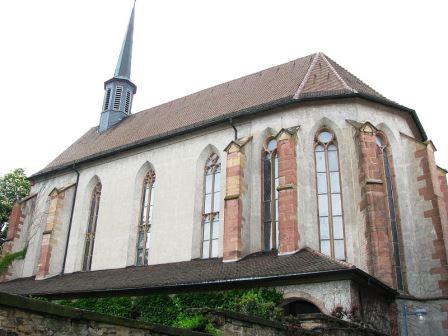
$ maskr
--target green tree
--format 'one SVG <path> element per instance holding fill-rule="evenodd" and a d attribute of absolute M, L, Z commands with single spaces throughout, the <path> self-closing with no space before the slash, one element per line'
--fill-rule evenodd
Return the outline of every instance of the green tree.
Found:
<path fill-rule="evenodd" d="M 13 206 L 15 201 L 24 197 L 29 194 L 30 188 L 30 182 L 27 178 L 23 168 L 17 168 L 1 177 L 0 178 L 0 249 L 6 237 L 9 217 Z"/>

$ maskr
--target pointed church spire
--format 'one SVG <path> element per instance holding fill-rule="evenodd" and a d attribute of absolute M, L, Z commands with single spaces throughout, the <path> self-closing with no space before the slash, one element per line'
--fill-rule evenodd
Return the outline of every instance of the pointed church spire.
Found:
<path fill-rule="evenodd" d="M 106 131 L 110 128 L 118 123 L 131 114 L 133 96 L 136 92 L 136 86 L 130 81 L 132 54 L 135 7 L 135 0 L 134 3 L 126 33 L 118 60 L 115 72 L 114 77 L 105 82 L 104 85 L 105 93 L 103 107 L 100 120 L 100 124 L 97 130 L 101 133 Z"/>
<path fill-rule="evenodd" d="M 126 34 L 124 39 L 121 50 L 116 67 L 114 77 L 118 78 L 122 78 L 130 80 L 131 68 L 132 54 L 133 38 L 134 22 L 135 4 L 134 0 L 134 5 L 131 14 Z"/>

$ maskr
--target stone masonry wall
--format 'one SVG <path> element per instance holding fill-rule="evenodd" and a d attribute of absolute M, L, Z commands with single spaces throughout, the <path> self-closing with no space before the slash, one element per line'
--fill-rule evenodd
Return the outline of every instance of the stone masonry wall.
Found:
<path fill-rule="evenodd" d="M 391 246 L 392 247 L 389 227 L 388 214 L 382 169 L 382 163 L 378 156 L 375 138 L 375 127 L 367 123 L 360 128 L 358 133 L 359 155 L 361 194 L 363 198 L 359 206 L 361 211 L 365 214 L 366 222 L 366 238 L 368 242 L 368 248 L 367 253 L 368 257 L 367 264 L 370 273 L 378 278 L 390 286 L 395 287 L 396 283 L 393 267 Z"/>
<path fill-rule="evenodd" d="M 142 336 L 155 335 L 190 336 L 211 335 L 204 333 L 196 332 L 184 329 L 153 325 L 140 321 L 100 314 L 46 302 L 3 293 L 0 293 L 0 336 L 39 335 L 48 335 L 107 336 L 111 335 L 118 336 Z M 376 336 L 387 335 L 370 329 L 363 328 L 358 325 L 320 314 L 311 314 L 297 318 L 286 323 L 267 320 L 257 317 L 245 315 L 233 312 L 204 310 L 200 312 L 220 331 L 220 335 L 261 336 L 325 335 L 332 336 L 346 335 L 351 336 Z"/>
<path fill-rule="evenodd" d="M 42 236 L 39 261 L 37 269 L 36 279 L 43 279 L 48 276 L 52 276 L 58 274 L 62 269 L 63 257 L 65 249 L 67 234 L 69 223 L 71 206 L 73 201 L 74 193 L 74 183 L 61 189 L 54 189 L 49 196 L 49 206 L 44 230 Z"/>
<path fill-rule="evenodd" d="M 279 162 L 279 185 L 277 189 L 279 193 L 279 204 L 278 208 L 279 214 L 279 254 L 288 254 L 293 253 L 299 249 L 299 235 L 297 221 L 297 203 L 298 199 L 297 192 L 297 157 L 295 135 L 296 129 L 291 130 L 281 130 L 276 137 L 278 142 L 277 150 Z"/>
<path fill-rule="evenodd" d="M 47 219 L 45 230 L 42 237 L 40 255 L 36 277 L 36 279 L 43 279 L 47 275 L 48 275 L 51 256 L 52 252 L 52 248 L 54 244 L 52 237 L 53 230 L 58 224 L 58 214 L 61 208 L 64 201 L 65 193 L 56 191 L 51 192 L 50 198 L 50 202 Z"/>
<path fill-rule="evenodd" d="M 227 176 L 226 183 L 226 191 L 224 213 L 224 232 L 223 255 L 224 261 L 234 261 L 243 258 L 243 227 L 245 220 L 243 213 L 244 201 L 244 195 L 247 190 L 245 179 L 245 174 L 246 158 L 243 147 L 249 140 L 244 141 L 232 141 L 226 149 L 227 153 L 227 163 L 226 172 Z"/>
<path fill-rule="evenodd" d="M 342 336 L 382 336 L 389 335 L 345 321 L 329 316 L 321 314 L 306 314 L 299 317 L 289 318 L 287 322 L 281 322 L 266 320 L 261 318 L 228 311 L 206 311 L 205 315 L 221 333 L 224 336 L 236 335 L 241 336 L 300 336 L 311 335 Z"/>
<path fill-rule="evenodd" d="M 35 198 L 36 194 L 27 197 L 15 203 L 10 215 L 8 232 L 6 240 L 4 244 L 2 254 L 18 252 L 27 247 L 27 233 L 24 224 L 27 218 L 28 217 L 32 217 L 35 206 Z M 11 266 L 7 273 L 1 277 L 0 280 L 4 281 L 11 280 L 13 276 L 13 270 Z"/>
<path fill-rule="evenodd" d="M 416 179 L 423 182 L 424 186 L 419 189 L 419 194 L 424 200 L 430 204 L 430 208 L 423 213 L 424 218 L 430 219 L 437 237 L 433 241 L 433 253 L 432 257 L 434 261 L 438 261 L 439 266 L 431 268 L 430 273 L 433 275 L 439 275 L 438 286 L 440 290 L 440 294 L 445 296 L 448 295 L 448 273 L 446 247 L 445 239 L 447 234 L 446 204 L 440 189 L 439 176 L 434 177 L 433 171 L 436 167 L 433 154 L 432 144 L 416 144 L 415 158 L 420 161 L 421 175 Z"/>
<path fill-rule="evenodd" d="M 204 334 L 182 329 L 151 325 L 143 322 L 95 313 L 58 305 L 41 301 L 0 293 L 0 335 L 10 336 L 27 335 L 62 335 L 93 336 L 97 335 L 106 336 L 110 335 L 119 336 L 175 335 L 186 336 L 204 335 Z"/>

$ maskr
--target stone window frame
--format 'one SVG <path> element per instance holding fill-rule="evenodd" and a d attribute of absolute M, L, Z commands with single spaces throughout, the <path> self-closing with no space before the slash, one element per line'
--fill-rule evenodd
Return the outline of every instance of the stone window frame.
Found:
<path fill-rule="evenodd" d="M 217 258 L 219 253 L 220 225 L 221 199 L 221 182 L 220 184 L 221 176 L 221 157 L 213 151 L 208 157 L 204 166 L 203 177 L 202 207 L 201 216 L 201 259 Z M 206 202 L 207 194 L 211 194 L 210 201 L 210 212 L 206 212 Z M 208 175 L 212 176 L 210 193 L 207 193 L 207 177 Z M 218 193 L 219 205 L 219 209 L 215 209 L 215 192 Z M 207 221 L 209 226 L 208 235 L 207 239 L 205 239 L 205 230 Z M 207 241 L 208 243 L 208 254 L 204 255 L 204 246 Z M 213 229 L 214 223 L 218 223 L 216 228 L 217 234 L 215 238 L 214 237 L 215 230 Z M 213 244 L 216 244 L 216 252 L 213 256 Z M 216 186 L 220 189 L 216 192 Z M 212 174 L 208 174 L 209 170 Z"/>
<path fill-rule="evenodd" d="M 279 171 L 278 166 L 279 162 L 278 151 L 278 142 L 275 136 L 269 136 L 264 140 L 261 159 L 261 185 L 262 189 L 261 198 L 262 238 L 262 246 L 264 251 L 277 250 L 279 247 L 279 213 L 278 209 L 279 201 L 279 196 L 277 188 L 279 184 Z M 266 225 L 268 222 L 266 219 L 266 213 L 265 204 L 267 201 L 265 197 L 266 169 L 266 158 L 270 155 L 270 174 L 269 178 L 271 191 L 269 200 L 270 206 L 269 212 L 270 212 L 269 228 L 270 233 L 269 244 L 267 241 L 267 232 Z M 274 150 L 269 150 L 269 144 L 272 140 L 276 141 L 276 146 Z"/>
<path fill-rule="evenodd" d="M 375 131 L 375 140 L 380 139 L 382 145 L 380 146 L 376 140 L 378 160 L 379 160 L 381 166 L 380 170 L 382 178 L 384 179 L 384 193 L 387 199 L 386 204 L 388 211 L 389 221 L 389 226 L 388 230 L 391 238 L 392 250 L 392 255 L 393 267 L 397 289 L 400 291 L 406 291 L 407 286 L 406 277 L 406 272 L 404 258 L 404 252 L 403 239 L 401 225 L 401 219 L 399 207 L 397 187 L 395 179 L 395 171 L 393 163 L 393 159 L 391 145 L 386 135 L 381 131 Z M 391 203 L 393 204 L 394 208 L 393 212 L 395 216 L 395 229 L 393 226 L 391 215 Z M 398 267 L 396 264 L 397 260 L 401 263 Z M 389 179 L 387 173 L 387 167 L 389 170 Z M 392 199 L 390 193 L 390 192 L 392 192 Z M 387 160 L 387 166 L 385 160 Z M 399 267 L 399 273 L 397 270 Z"/>
<path fill-rule="evenodd" d="M 329 167 L 328 152 L 328 147 L 333 144 L 336 148 L 336 150 L 338 167 L 340 199 L 341 206 L 342 230 L 343 236 L 344 258 L 337 260 L 347 261 L 346 231 L 345 227 L 344 202 L 342 190 L 342 180 L 341 175 L 340 154 L 337 137 L 334 131 L 330 127 L 324 126 L 318 129 L 315 134 L 313 143 L 314 169 L 316 188 L 317 223 L 318 229 L 319 249 L 322 253 L 321 238 L 320 217 L 319 201 L 317 161 L 316 158 L 316 149 L 319 145 L 324 147 L 326 171 L 326 191 L 328 201 L 327 215 L 328 219 L 329 231 L 330 251 L 330 256 L 336 260 L 334 244 L 333 221 L 332 207 L 330 177 L 331 172 Z M 318 138 L 321 133 L 326 132 L 331 133 L 332 137 L 331 140 L 325 143 L 321 142 Z"/>
<path fill-rule="evenodd" d="M 84 253 L 83 258 L 82 267 L 82 271 L 90 271 L 91 269 L 96 230 L 101 196 L 102 186 L 101 182 L 97 182 L 93 190 L 91 195 L 90 206 L 87 229 L 85 235 Z"/>
<path fill-rule="evenodd" d="M 153 213 L 156 176 L 154 169 L 150 169 L 146 174 L 142 184 L 142 190 L 141 190 L 139 219 L 138 221 L 135 262 L 136 266 L 143 266 L 148 265 L 149 257 L 149 245 L 151 232 Z M 141 241 L 144 241 L 143 248 L 139 248 Z M 140 253 L 143 249 L 143 254 Z"/>

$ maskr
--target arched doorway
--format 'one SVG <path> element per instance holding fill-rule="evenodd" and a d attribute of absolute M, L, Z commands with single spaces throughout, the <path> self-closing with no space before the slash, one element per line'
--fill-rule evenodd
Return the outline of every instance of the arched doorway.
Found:
<path fill-rule="evenodd" d="M 290 299 L 284 302 L 279 306 L 284 309 L 284 315 L 287 316 L 296 316 L 306 314 L 310 314 L 321 313 L 320 309 L 317 306 L 310 302 L 302 299 Z"/>

